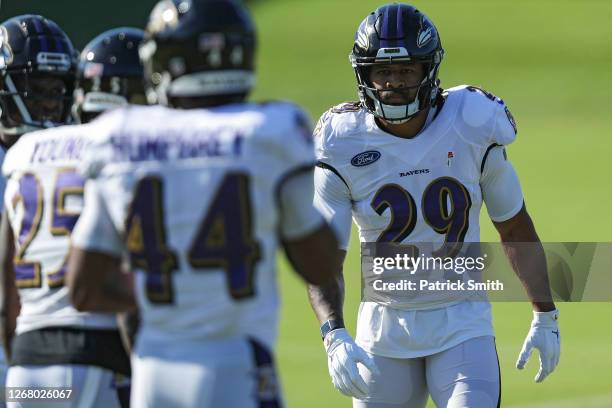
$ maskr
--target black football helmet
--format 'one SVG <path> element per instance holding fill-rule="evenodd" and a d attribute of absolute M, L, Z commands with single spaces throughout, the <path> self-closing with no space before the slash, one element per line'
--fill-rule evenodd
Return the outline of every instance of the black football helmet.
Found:
<path fill-rule="evenodd" d="M 438 31 L 429 18 L 414 7 L 406 4 L 393 3 L 379 7 L 362 21 L 356 33 L 353 48 L 349 58 L 356 75 L 360 99 L 365 107 L 374 115 L 392 123 L 405 123 L 419 112 L 433 104 L 439 91 L 438 70 L 444 55 Z M 368 79 L 371 67 L 378 64 L 406 63 L 407 62 L 423 63 L 425 76 L 417 88 L 416 96 L 409 104 L 395 105 L 382 103 L 379 92 Z M 400 92 L 415 88 L 415 87 L 394 90 Z"/>
<path fill-rule="evenodd" d="M 162 0 L 153 8 L 147 28 L 144 42 L 140 49 L 140 55 L 145 69 L 145 84 L 149 102 L 169 105 L 173 105 L 173 98 L 196 98 L 200 101 L 205 100 L 239 101 L 244 99 L 252 89 L 255 81 L 254 68 L 256 37 L 254 24 L 248 12 L 240 2 L 229 0 Z"/>
<path fill-rule="evenodd" d="M 17 136 L 30 131 L 66 123 L 69 121 L 74 88 L 77 54 L 69 38 L 56 23 L 39 15 L 20 15 L 7 20 L 0 25 L 0 107 L 2 111 L 0 117 L 1 130 L 3 134 Z M 56 83 L 55 88 L 47 86 L 50 83 Z"/>
<path fill-rule="evenodd" d="M 81 54 L 77 72 L 77 89 L 75 93 L 74 113 L 78 120 L 83 123 L 89 122 L 104 111 L 131 103 L 142 104 L 146 103 L 143 79 L 143 68 L 139 58 L 138 49 L 144 37 L 144 31 L 136 28 L 121 27 L 109 30 L 97 36 L 86 45 Z"/>

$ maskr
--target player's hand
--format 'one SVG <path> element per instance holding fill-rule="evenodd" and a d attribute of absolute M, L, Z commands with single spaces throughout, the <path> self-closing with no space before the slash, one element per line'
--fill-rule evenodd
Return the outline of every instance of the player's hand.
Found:
<path fill-rule="evenodd" d="M 357 345 L 344 327 L 328 332 L 324 340 L 325 347 L 328 355 L 328 367 L 331 378 L 334 385 L 339 391 L 345 395 L 359 399 L 365 398 L 368 394 L 368 387 L 358 370 L 357 363 L 361 363 L 373 373 L 380 374 L 372 359 L 362 348 Z"/>
<path fill-rule="evenodd" d="M 560 334 L 557 321 L 559 313 L 556 309 L 549 312 L 533 312 L 534 316 L 529 333 L 528 333 L 516 364 L 517 369 L 523 369 L 531 354 L 534 348 L 539 350 L 540 367 L 535 379 L 536 382 L 541 382 L 551 373 L 552 373 L 559 362 L 560 356 Z"/>

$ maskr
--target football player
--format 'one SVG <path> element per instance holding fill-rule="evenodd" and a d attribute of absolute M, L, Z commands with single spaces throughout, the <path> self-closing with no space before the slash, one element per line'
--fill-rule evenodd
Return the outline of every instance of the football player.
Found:
<path fill-rule="evenodd" d="M 535 379 L 539 383 L 554 370 L 559 360 L 560 348 L 557 311 L 550 295 L 543 250 L 525 205 L 517 175 L 506 156 L 504 147 L 516 139 L 516 126 L 510 112 L 501 99 L 476 87 L 460 86 L 444 90 L 439 87 L 438 71 L 444 55 L 438 31 L 429 18 L 411 5 L 394 3 L 379 7 L 364 19 L 357 31 L 350 59 L 356 75 L 360 102 L 337 105 L 322 116 L 315 131 L 318 163 L 315 176 L 316 204 L 338 231 L 341 245 L 337 255 L 337 266 L 340 270 L 348 246 L 352 215 L 358 227 L 360 242 L 433 243 L 439 248 L 445 243 L 479 242 L 479 215 L 483 201 L 518 275 L 523 281 L 534 308 L 532 326 L 516 364 L 522 369 L 534 347 L 540 351 L 540 369 Z M 353 407 L 425 407 L 429 393 L 438 407 L 498 407 L 500 403 L 500 377 L 489 303 L 444 296 L 419 296 L 406 298 L 391 292 L 385 302 L 363 301 L 360 306 L 355 340 L 348 334 L 343 321 L 343 280 L 340 276 L 332 285 L 309 287 L 311 303 L 320 322 L 332 383 L 344 394 L 353 397 Z M 519 246 L 514 242 L 532 242 L 531 247 Z"/>
<path fill-rule="evenodd" d="M 15 286 L 19 289 L 21 308 L 16 325 L 16 336 L 11 340 L 14 328 L 9 318 L 5 337 L 12 353 L 7 385 L 14 387 L 61 387 L 71 390 L 71 397 L 61 406 L 106 407 L 126 406 L 129 400 L 129 359 L 120 339 L 115 314 L 79 312 L 71 305 L 64 279 L 71 232 L 82 210 L 84 180 L 75 170 L 89 135 L 87 125 L 77 126 L 63 126 L 29 133 L 20 137 L 7 154 L 2 173 L 8 178 L 4 201 L 6 210 L 1 229 L 6 244 L 0 251 L 3 267 L 5 296 L 15 297 Z M 10 117 L 16 128 L 30 126 L 55 126 L 68 121 L 77 66 L 75 52 L 67 36 L 51 21 L 39 16 L 20 16 L 2 25 L 10 34 L 2 50 L 4 55 L 26 53 L 11 60 L 13 64 L 6 76 L 6 83 L 33 84 L 54 81 L 64 86 L 51 94 L 39 95 L 17 85 L 5 106 L 26 106 Z M 81 74 L 81 86 L 87 86 L 87 81 L 98 83 L 98 93 L 106 91 L 112 96 L 144 95 L 144 86 L 126 89 L 123 85 L 134 80 L 133 73 L 143 72 L 138 57 L 138 47 L 143 36 L 130 29 L 117 29 L 102 34 L 87 44 L 85 58 L 97 65 L 94 73 L 88 69 L 87 62 L 81 61 L 79 72 L 89 72 L 86 78 Z M 28 106 L 26 98 L 37 98 L 49 105 L 44 117 L 33 113 L 38 105 L 33 102 Z M 82 114 L 96 113 L 113 106 L 96 106 L 92 110 L 88 104 L 85 109 L 77 109 Z M 108 83 L 120 84 L 114 93 Z M 26 114 L 31 116 L 31 120 L 23 121 Z M 21 97 L 25 102 L 13 102 Z"/>
<path fill-rule="evenodd" d="M 63 32 L 53 23 L 38 16 L 25 15 L 12 18 L 4 22 L 0 26 L 0 165 L 3 162 L 6 150 L 13 145 L 19 136 L 30 131 L 48 127 L 64 121 L 70 105 L 74 76 L 72 60 L 72 49 Z M 2 320 L 0 327 L 4 347 L 10 347 L 5 335 L 14 331 L 14 320 L 19 308 L 19 302 L 14 289 L 1 293 Z M 4 348 L 0 353 L 0 373 L 1 378 L 0 397 L 4 402 L 4 387 L 6 372 L 5 353 Z M 4 193 L 5 179 L 0 176 L 0 193 Z M 5 275 L 8 279 L 5 286 L 14 287 L 14 281 Z M 4 206 L 1 202 L 0 209 Z"/>
<path fill-rule="evenodd" d="M 138 48 L 144 37 L 144 30 L 128 27 L 121 27 L 106 31 L 89 42 L 81 53 L 77 71 L 77 83 L 73 108 L 73 115 L 78 123 L 88 123 L 107 110 L 124 106 L 128 104 L 146 104 L 143 67 L 138 54 Z M 119 326 L 127 351 L 131 350 L 134 336 L 137 330 L 139 321 L 137 311 L 118 315 Z"/>
<path fill-rule="evenodd" d="M 281 403 L 272 354 L 276 337 L 279 304 L 275 269 L 277 248 L 281 242 L 295 268 L 308 282 L 321 284 L 332 278 L 332 259 L 337 243 L 333 232 L 313 206 L 314 148 L 306 114 L 294 104 L 275 102 L 260 104 L 244 102 L 254 84 L 255 29 L 249 14 L 240 2 L 223 0 L 162 1 L 153 9 L 140 53 L 144 65 L 148 99 L 163 106 L 122 108 L 90 122 L 96 139 L 82 168 L 87 180 L 84 211 L 73 235 L 73 248 L 69 263 L 69 284 L 74 304 L 81 310 L 127 311 L 139 308 L 141 324 L 132 356 L 132 405 L 139 407 L 279 407 Z M 131 289 L 131 275 L 121 272 L 121 257 L 127 251 L 134 274 L 134 293 Z"/>

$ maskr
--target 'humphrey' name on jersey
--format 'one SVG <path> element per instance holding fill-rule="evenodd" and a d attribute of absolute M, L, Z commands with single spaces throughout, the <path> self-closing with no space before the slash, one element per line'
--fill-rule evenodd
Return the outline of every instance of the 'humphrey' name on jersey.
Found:
<path fill-rule="evenodd" d="M 154 160 L 159 161 L 165 161 L 175 159 L 186 159 L 210 157 L 241 156 L 243 136 L 234 130 L 231 135 L 226 134 L 206 135 L 200 133 L 196 135 L 188 135 L 182 134 L 158 136 L 147 135 L 115 136 L 111 138 L 115 156 L 117 160 L 134 162 Z"/>

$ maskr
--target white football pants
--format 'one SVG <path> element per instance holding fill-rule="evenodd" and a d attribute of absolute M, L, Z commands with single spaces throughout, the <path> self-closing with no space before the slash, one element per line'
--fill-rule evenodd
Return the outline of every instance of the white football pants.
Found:
<path fill-rule="evenodd" d="M 280 408 L 279 389 L 271 354 L 267 349 L 258 343 L 243 337 L 193 342 L 176 341 L 172 343 L 148 344 L 144 341 L 138 341 L 136 349 L 132 356 L 132 382 L 131 407 L 146 408 L 265 408 Z"/>
<path fill-rule="evenodd" d="M 496 408 L 500 406 L 501 391 L 499 367 L 494 337 L 485 336 L 473 338 L 442 352 L 421 358 L 407 359 L 400 359 L 371 355 L 380 372 L 380 376 L 376 376 L 359 364 L 360 372 L 369 386 L 370 394 L 365 400 L 353 399 L 353 408 L 425 408 L 429 394 L 438 408 Z"/>

